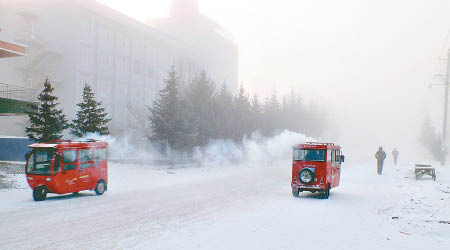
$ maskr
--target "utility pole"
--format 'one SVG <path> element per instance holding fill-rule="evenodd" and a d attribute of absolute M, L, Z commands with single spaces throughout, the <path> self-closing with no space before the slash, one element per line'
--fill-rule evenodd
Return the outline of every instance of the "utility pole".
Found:
<path fill-rule="evenodd" d="M 442 149 L 442 153 L 443 153 L 442 157 L 441 166 L 445 165 L 446 156 L 447 152 L 446 143 L 447 125 L 448 109 L 448 104 L 450 77 L 450 50 L 448 51 L 447 60 L 447 72 L 445 76 L 445 80 L 444 84 L 445 86 L 444 107 L 443 128 L 442 136 L 443 134 Z"/>
<path fill-rule="evenodd" d="M 444 85 L 445 87 L 444 100 L 444 111 L 443 120 L 441 150 L 442 155 L 441 158 L 441 166 L 445 165 L 447 150 L 446 146 L 447 144 L 447 131 L 448 109 L 449 90 L 450 84 L 450 50 L 448 50 L 448 52 L 447 59 L 439 59 L 442 60 L 446 60 L 447 62 L 447 70 L 446 75 L 435 75 L 436 77 L 440 77 L 443 82 L 442 84 L 430 84 L 430 89 L 432 85 Z"/>

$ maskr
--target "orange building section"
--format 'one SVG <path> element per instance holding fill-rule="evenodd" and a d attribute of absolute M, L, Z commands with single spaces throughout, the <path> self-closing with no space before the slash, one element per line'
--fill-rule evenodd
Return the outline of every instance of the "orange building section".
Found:
<path fill-rule="evenodd" d="M 1 40 L 0 41 L 0 58 L 9 57 L 22 56 L 26 55 L 26 47 L 24 46 Z"/>

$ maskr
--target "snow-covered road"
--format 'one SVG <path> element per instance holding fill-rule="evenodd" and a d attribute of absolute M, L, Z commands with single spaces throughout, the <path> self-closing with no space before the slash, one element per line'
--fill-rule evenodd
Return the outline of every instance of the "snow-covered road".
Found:
<path fill-rule="evenodd" d="M 230 249 L 378 249 L 447 249 L 450 245 L 450 225 L 438 222 L 450 220 L 450 169 L 438 169 L 438 178 L 436 182 L 429 180 L 414 181 L 411 163 L 395 167 L 388 164 L 383 176 L 375 175 L 375 164 L 344 164 L 340 187 L 332 190 L 329 200 L 322 200 L 315 194 L 303 193 L 300 198 L 292 198 L 290 188 L 290 164 L 275 164 L 270 167 L 189 168 L 174 170 L 157 170 L 133 165 L 111 164 L 109 191 L 103 196 L 95 196 L 93 192 L 83 192 L 79 195 L 51 196 L 44 202 L 33 202 L 30 189 L 0 191 L 0 249 Z"/>

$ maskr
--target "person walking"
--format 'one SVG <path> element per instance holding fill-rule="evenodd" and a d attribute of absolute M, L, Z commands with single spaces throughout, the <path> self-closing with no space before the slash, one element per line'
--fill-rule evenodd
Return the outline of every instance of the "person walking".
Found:
<path fill-rule="evenodd" d="M 397 165 L 397 160 L 399 153 L 397 149 L 395 147 L 392 152 L 392 153 L 394 160 L 394 165 Z"/>
<path fill-rule="evenodd" d="M 384 152 L 382 147 L 380 146 L 378 151 L 376 152 L 375 157 L 377 160 L 377 172 L 380 176 L 382 173 L 383 164 L 385 157 L 386 159 L 386 153 Z"/>

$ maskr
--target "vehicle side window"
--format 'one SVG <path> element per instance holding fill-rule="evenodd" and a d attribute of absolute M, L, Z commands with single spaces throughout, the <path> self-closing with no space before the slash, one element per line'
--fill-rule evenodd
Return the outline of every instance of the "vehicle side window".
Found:
<path fill-rule="evenodd" d="M 66 150 L 68 151 L 63 151 L 63 163 L 72 163 L 76 162 L 77 158 L 77 154 L 76 150 Z"/>
<path fill-rule="evenodd" d="M 107 159 L 107 150 L 105 149 L 96 149 L 94 152 L 94 167 L 97 167 L 100 162 Z"/>
<path fill-rule="evenodd" d="M 336 155 L 336 162 L 338 162 L 339 164 L 340 160 L 340 151 L 338 150 L 335 151 Z"/>
<path fill-rule="evenodd" d="M 81 169 L 86 168 L 92 167 L 92 157 L 93 151 L 90 149 L 79 150 L 80 156 L 80 167 Z"/>
<path fill-rule="evenodd" d="M 64 165 L 64 170 L 72 170 L 76 169 L 76 164 L 72 164 L 68 165 Z"/>
<path fill-rule="evenodd" d="M 59 154 L 58 153 L 55 157 L 54 164 L 54 171 L 53 169 L 54 174 L 58 173 L 60 171 L 61 165 L 61 158 Z"/>
<path fill-rule="evenodd" d="M 331 150 L 327 150 L 327 162 L 331 162 L 332 160 L 332 155 Z"/>
<path fill-rule="evenodd" d="M 66 150 L 68 151 L 63 151 L 63 156 L 64 170 L 73 170 L 76 168 L 76 164 L 69 164 L 72 163 L 76 163 L 77 159 L 77 151 L 75 150 Z"/>

